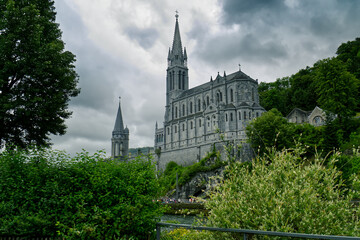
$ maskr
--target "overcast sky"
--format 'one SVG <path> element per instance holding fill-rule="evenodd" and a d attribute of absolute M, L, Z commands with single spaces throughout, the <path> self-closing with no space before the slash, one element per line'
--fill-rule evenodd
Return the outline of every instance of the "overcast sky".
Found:
<path fill-rule="evenodd" d="M 76 55 L 76 68 L 79 78 L 80 95 L 72 99 L 69 107 L 73 114 L 66 122 L 68 127 L 66 135 L 52 137 L 53 148 L 64 150 L 72 154 L 84 149 L 92 153 L 101 149 L 105 150 L 109 155 L 111 147 L 111 134 L 114 126 L 120 95 L 124 123 L 130 129 L 130 148 L 154 145 L 154 130 L 156 121 L 162 126 L 165 107 L 165 84 L 168 48 L 172 45 L 175 23 L 175 10 L 179 11 L 179 22 L 182 45 L 187 48 L 190 88 L 206 82 L 219 73 L 229 74 L 238 70 L 241 63 L 241 70 L 251 77 L 260 81 L 270 82 L 282 77 L 289 76 L 321 59 L 334 56 L 338 46 L 344 42 L 351 41 L 360 36 L 360 1 L 354 0 L 197 0 L 190 1 L 184 0 L 170 1 L 166 0 L 55 0 L 57 20 L 63 33 L 62 37 L 67 49 Z"/>

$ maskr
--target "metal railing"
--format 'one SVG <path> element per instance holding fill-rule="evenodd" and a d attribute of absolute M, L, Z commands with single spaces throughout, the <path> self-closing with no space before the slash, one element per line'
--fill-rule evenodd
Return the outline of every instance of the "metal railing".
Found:
<path fill-rule="evenodd" d="M 185 229 L 206 231 L 234 233 L 242 234 L 244 240 L 247 240 L 249 236 L 254 235 L 261 235 L 266 236 L 294 238 L 311 239 L 337 240 L 360 240 L 360 237 L 339 236 L 329 235 L 306 234 L 298 233 L 291 233 L 283 232 L 267 231 L 255 230 L 243 229 L 221 228 L 210 227 L 196 226 L 184 224 L 179 224 L 163 223 L 161 222 L 156 224 L 156 239 L 159 240 L 161 239 L 161 228 L 183 228 Z"/>

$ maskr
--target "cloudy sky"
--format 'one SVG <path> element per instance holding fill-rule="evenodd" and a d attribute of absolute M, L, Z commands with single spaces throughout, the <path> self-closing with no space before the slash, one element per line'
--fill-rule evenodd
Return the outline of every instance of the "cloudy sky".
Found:
<path fill-rule="evenodd" d="M 197 0 L 182 0 L 172 1 L 168 0 L 55 0 L 58 22 L 63 33 L 62 38 L 66 44 L 66 48 L 77 56 L 76 68 L 79 75 L 80 95 L 70 102 L 70 109 L 73 113 L 72 117 L 66 121 L 68 128 L 66 135 L 52 137 L 53 148 L 64 150 L 72 154 L 84 149 L 91 152 L 102 149 L 110 153 L 111 134 L 113 129 L 120 96 L 124 123 L 130 129 L 130 148 L 153 146 L 153 139 L 155 123 L 163 124 L 165 97 L 165 83 L 168 49 L 172 44 L 175 22 L 175 10 L 179 10 L 179 20 L 182 43 L 187 49 L 190 87 L 207 82 L 219 72 L 229 74 L 238 70 L 238 63 L 245 73 L 260 81 L 270 82 L 282 77 L 288 76 L 307 66 L 312 66 L 317 60 L 334 56 L 338 46 L 344 42 L 351 41 L 360 36 L 360 1 L 354 0 Z"/>

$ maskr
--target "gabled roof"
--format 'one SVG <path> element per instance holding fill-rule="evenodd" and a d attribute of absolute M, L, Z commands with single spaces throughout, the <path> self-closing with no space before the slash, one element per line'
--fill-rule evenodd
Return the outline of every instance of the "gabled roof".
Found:
<path fill-rule="evenodd" d="M 311 111 L 305 111 L 299 108 L 295 108 L 285 117 L 288 118 L 293 114 L 296 112 L 300 112 L 299 113 L 304 115 L 306 116 L 310 115 Z"/>

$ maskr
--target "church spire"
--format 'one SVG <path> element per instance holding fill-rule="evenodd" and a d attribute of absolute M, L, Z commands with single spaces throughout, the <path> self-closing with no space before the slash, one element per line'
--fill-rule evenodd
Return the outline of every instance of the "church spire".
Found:
<path fill-rule="evenodd" d="M 113 132 L 122 132 L 124 129 L 122 114 L 121 109 L 121 97 L 119 97 L 119 105 L 116 119 L 114 128 Z"/>
<path fill-rule="evenodd" d="M 172 48 L 168 58 L 171 60 L 171 65 L 177 65 L 184 66 L 184 62 L 185 58 L 184 57 L 181 39 L 179 27 L 178 16 L 179 18 L 178 11 L 176 11 L 176 16 L 175 14 L 176 19 L 174 35 L 173 40 Z"/>

